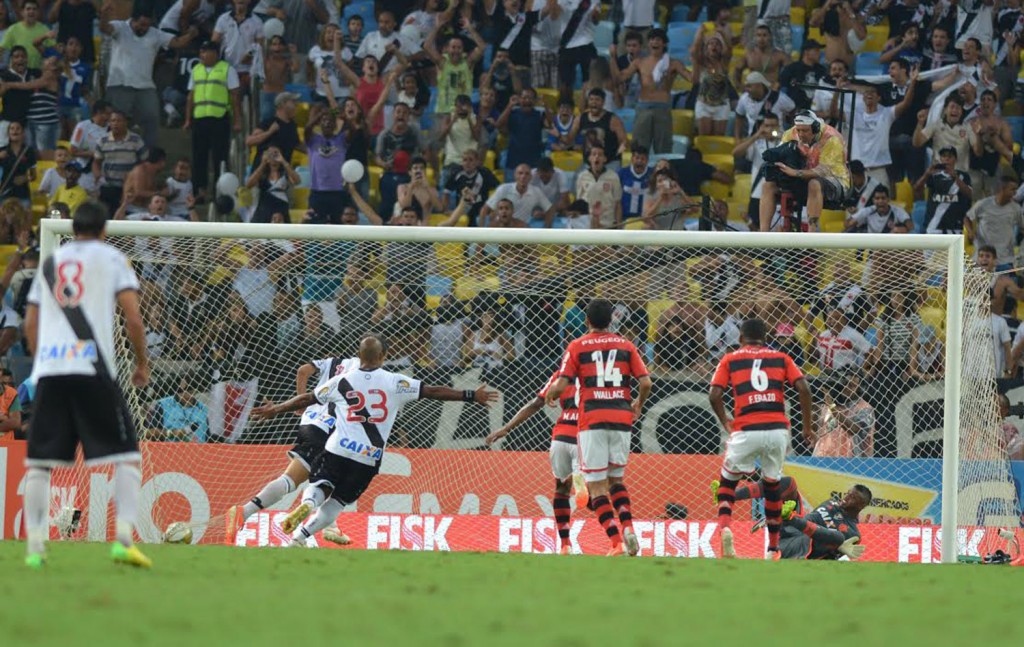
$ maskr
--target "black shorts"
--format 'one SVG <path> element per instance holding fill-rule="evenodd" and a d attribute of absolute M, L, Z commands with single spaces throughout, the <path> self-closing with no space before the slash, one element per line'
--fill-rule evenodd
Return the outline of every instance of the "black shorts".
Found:
<path fill-rule="evenodd" d="M 796 535 L 780 537 L 779 544 L 779 548 L 781 552 L 781 557 L 785 559 L 806 559 L 811 549 L 811 539 L 801 533 Z"/>
<path fill-rule="evenodd" d="M 311 471 L 315 461 L 323 451 L 329 434 L 314 425 L 300 425 L 298 432 L 296 445 L 286 453 L 290 458 L 298 460 L 303 463 L 307 471 Z"/>
<path fill-rule="evenodd" d="M 342 457 L 325 450 L 316 460 L 310 475 L 309 482 L 312 486 L 323 485 L 329 485 L 333 490 L 331 497 L 346 505 L 354 503 L 362 495 L 379 471 L 379 466 L 371 466 Z"/>
<path fill-rule="evenodd" d="M 119 386 L 107 378 L 79 375 L 40 377 L 37 386 L 28 438 L 27 466 L 51 467 L 74 464 L 77 445 L 81 442 L 86 464 L 141 461 L 134 423 Z"/>

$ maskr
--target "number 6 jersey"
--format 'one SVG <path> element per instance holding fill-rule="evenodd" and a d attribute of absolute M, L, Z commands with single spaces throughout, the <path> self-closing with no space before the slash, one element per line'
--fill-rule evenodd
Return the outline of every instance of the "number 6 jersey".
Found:
<path fill-rule="evenodd" d="M 420 398 L 421 382 L 410 377 L 380 369 L 364 370 L 355 365 L 352 370 L 336 376 L 315 389 L 314 395 L 320 404 L 335 403 L 336 422 L 333 432 L 327 441 L 325 449 L 334 454 L 371 466 L 379 465 L 396 417 L 403 404 Z"/>
<path fill-rule="evenodd" d="M 630 432 L 633 424 L 632 399 L 632 385 L 636 379 L 648 375 L 648 371 L 639 352 L 633 343 L 614 333 L 602 332 L 587 334 L 569 343 L 558 375 L 572 383 L 579 379 L 579 431 L 595 429 Z"/>
<path fill-rule="evenodd" d="M 793 384 L 804 376 L 788 354 L 763 346 L 744 346 L 736 351 L 726 354 L 719 363 L 711 382 L 712 387 L 719 387 L 727 391 L 731 389 L 734 401 L 734 414 L 732 432 L 747 431 L 789 429 L 789 422 L 785 407 L 784 388 L 786 383 Z"/>

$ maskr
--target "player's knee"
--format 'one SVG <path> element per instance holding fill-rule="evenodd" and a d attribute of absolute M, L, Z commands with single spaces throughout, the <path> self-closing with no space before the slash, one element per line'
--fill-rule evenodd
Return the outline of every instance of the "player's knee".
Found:
<path fill-rule="evenodd" d="M 555 486 L 555 490 L 556 494 L 563 495 L 567 495 L 571 492 L 572 478 L 571 476 L 563 480 L 556 479 Z"/>
<path fill-rule="evenodd" d="M 808 181 L 808 194 L 810 195 L 817 196 L 821 195 L 822 189 L 820 181 L 818 178 L 813 178 Z"/>

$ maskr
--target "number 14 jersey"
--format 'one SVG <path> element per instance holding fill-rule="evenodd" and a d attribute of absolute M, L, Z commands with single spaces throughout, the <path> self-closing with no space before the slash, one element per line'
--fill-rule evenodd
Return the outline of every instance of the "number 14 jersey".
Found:
<path fill-rule="evenodd" d="M 734 403 L 734 415 L 732 431 L 751 431 L 790 428 L 785 406 L 784 389 L 786 383 L 793 384 L 804 376 L 788 354 L 764 346 L 744 346 L 736 351 L 726 354 L 719 363 L 710 384 L 728 391 L 731 387 Z"/>
<path fill-rule="evenodd" d="M 564 355 L 559 375 L 573 384 L 578 379 L 579 411 L 578 431 L 597 429 L 630 432 L 633 424 L 632 399 L 632 386 L 634 381 L 649 374 L 641 355 L 633 343 L 617 334 L 603 332 L 586 334 L 570 343 Z"/>
<path fill-rule="evenodd" d="M 421 382 L 410 377 L 380 369 L 366 370 L 359 368 L 356 363 L 351 370 L 336 376 L 316 388 L 314 395 L 320 404 L 336 403 L 336 421 L 334 429 L 326 443 L 325 449 L 334 454 L 371 466 L 379 465 L 396 417 L 403 405 L 420 397 Z"/>

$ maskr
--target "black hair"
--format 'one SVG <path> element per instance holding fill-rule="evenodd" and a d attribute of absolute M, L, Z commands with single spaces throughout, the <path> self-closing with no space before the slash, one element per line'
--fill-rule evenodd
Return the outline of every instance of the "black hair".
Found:
<path fill-rule="evenodd" d="M 993 256 L 998 256 L 997 252 L 994 246 L 990 245 L 983 245 L 977 248 L 978 254 L 983 252 L 988 253 Z"/>
<path fill-rule="evenodd" d="M 357 344 L 357 350 L 360 344 L 361 345 L 363 341 L 371 338 L 375 339 L 381 344 L 382 354 L 386 356 L 389 349 L 389 345 L 387 339 L 381 334 L 373 332 L 367 332 L 361 336 Z"/>
<path fill-rule="evenodd" d="M 109 214 L 106 206 L 96 201 L 89 200 L 82 203 L 75 209 L 72 220 L 72 225 L 74 234 L 87 236 L 98 237 L 103 233 Z"/>
<path fill-rule="evenodd" d="M 741 327 L 741 335 L 746 343 L 757 342 L 764 342 L 767 337 L 767 328 L 765 322 L 757 318 L 751 318 L 744 321 Z"/>
<path fill-rule="evenodd" d="M 881 193 L 888 197 L 890 195 L 889 190 L 885 185 L 879 185 L 875 187 L 872 193 L 872 198 L 877 194 Z"/>
<path fill-rule="evenodd" d="M 27 50 L 24 46 L 20 45 L 16 45 L 11 48 L 11 56 L 19 51 L 26 54 L 27 57 Z"/>
<path fill-rule="evenodd" d="M 602 88 L 594 88 L 590 89 L 588 93 L 588 97 L 599 97 L 603 100 L 607 99 L 606 98 L 606 92 Z"/>
<path fill-rule="evenodd" d="M 146 159 L 146 162 L 153 164 L 157 164 L 166 160 L 167 155 L 165 150 L 159 147 L 153 147 L 149 149 Z"/>
<path fill-rule="evenodd" d="M 538 160 L 536 169 L 539 171 L 553 171 L 554 167 L 553 160 L 549 157 L 542 157 Z"/>
<path fill-rule="evenodd" d="M 643 42 L 643 37 L 641 33 L 635 30 L 630 30 L 625 33 L 624 42 L 635 41 Z"/>
<path fill-rule="evenodd" d="M 909 62 L 904 58 L 900 57 L 891 61 L 891 64 L 896 64 L 900 66 L 903 70 L 909 73 L 911 67 Z"/>
<path fill-rule="evenodd" d="M 589 302 L 586 308 L 586 317 L 592 327 L 601 330 L 607 329 L 611 324 L 614 307 L 610 301 L 602 299 L 594 299 Z"/>
<path fill-rule="evenodd" d="M 415 157 L 411 158 L 409 166 L 411 167 L 417 165 L 421 165 L 425 167 L 428 165 L 424 157 L 420 156 Z"/>
<path fill-rule="evenodd" d="M 979 51 L 983 50 L 982 49 L 982 44 L 981 42 L 978 38 L 974 37 L 970 37 L 965 40 L 965 42 L 973 42 L 976 46 Z"/>
<path fill-rule="evenodd" d="M 639 154 L 647 156 L 649 155 L 649 148 L 637 142 L 633 142 L 631 150 L 631 154 L 635 155 Z"/>
<path fill-rule="evenodd" d="M 853 486 L 853 489 L 865 498 L 867 505 L 870 505 L 873 500 L 873 495 L 870 489 L 866 486 L 862 484 L 857 484 Z"/>
<path fill-rule="evenodd" d="M 104 111 L 111 108 L 111 104 L 104 100 L 100 99 L 95 101 L 92 107 L 92 112 L 93 114 Z"/>

